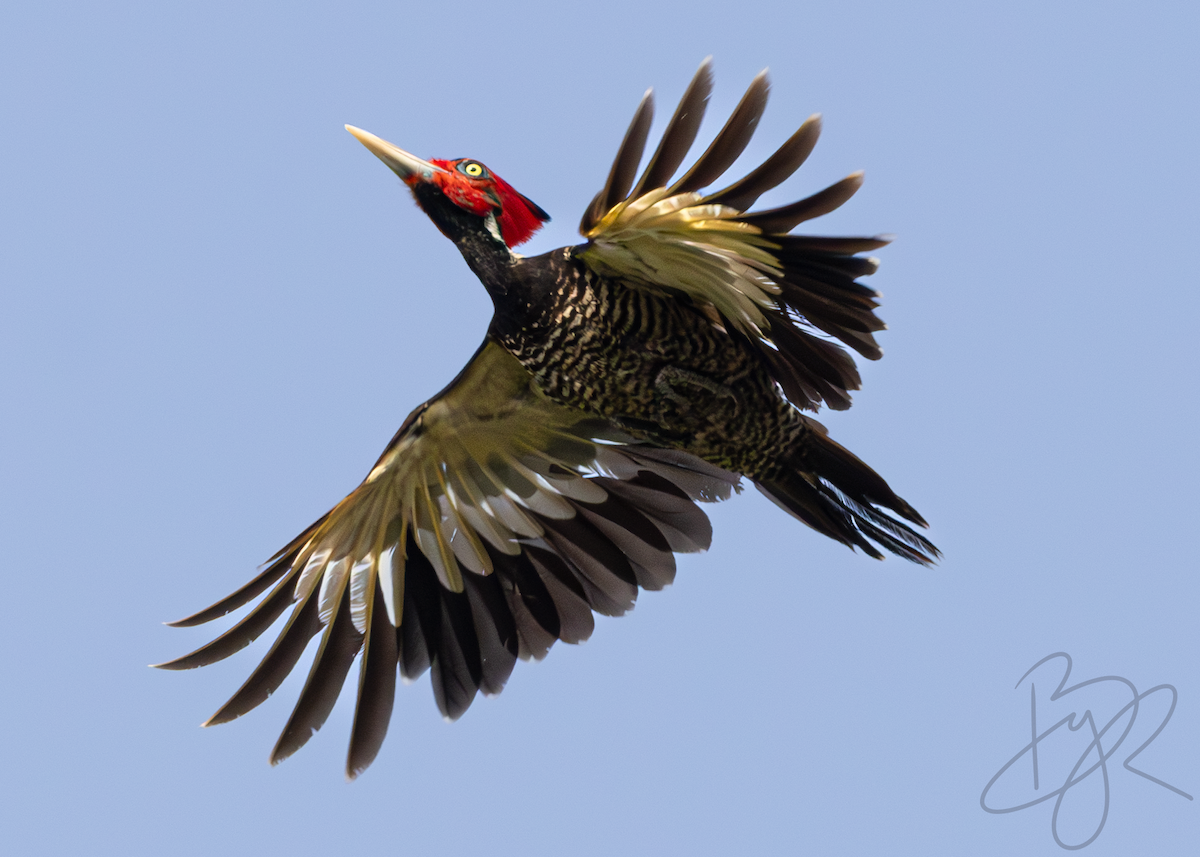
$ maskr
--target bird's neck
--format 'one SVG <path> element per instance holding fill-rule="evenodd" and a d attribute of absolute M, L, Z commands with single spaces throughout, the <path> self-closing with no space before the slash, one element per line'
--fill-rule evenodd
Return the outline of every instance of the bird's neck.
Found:
<path fill-rule="evenodd" d="M 513 267 L 518 258 L 502 241 L 498 241 L 486 231 L 474 230 L 463 233 L 453 239 L 468 265 L 487 289 L 497 307 L 512 297 L 512 291 L 515 285 L 513 274 Z"/>
<path fill-rule="evenodd" d="M 418 203 L 443 234 L 457 246 L 469 266 L 487 289 L 498 309 L 508 300 L 515 285 L 512 269 L 518 258 L 503 241 L 494 214 L 486 219 L 465 211 L 447 199 L 440 190 L 430 185 L 419 184 L 413 190 Z"/>

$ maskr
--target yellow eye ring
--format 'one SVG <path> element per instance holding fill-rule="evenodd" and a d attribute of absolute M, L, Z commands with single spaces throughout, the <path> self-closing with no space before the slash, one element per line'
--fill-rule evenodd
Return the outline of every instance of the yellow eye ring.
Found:
<path fill-rule="evenodd" d="M 461 166 L 462 172 L 471 177 L 477 178 L 483 176 L 485 171 L 481 164 L 474 162 L 468 162 Z"/>

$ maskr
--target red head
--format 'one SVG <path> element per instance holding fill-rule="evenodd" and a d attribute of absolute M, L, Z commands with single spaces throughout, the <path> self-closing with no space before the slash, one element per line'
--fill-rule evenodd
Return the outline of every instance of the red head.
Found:
<path fill-rule="evenodd" d="M 510 248 L 524 243 L 550 218 L 547 213 L 477 161 L 470 159 L 444 160 L 434 159 L 429 162 L 445 171 L 432 174 L 431 180 L 449 199 L 462 208 L 482 216 L 495 212 L 503 240 Z"/>
<path fill-rule="evenodd" d="M 494 214 L 503 242 L 510 247 L 524 243 L 550 218 L 547 213 L 477 161 L 470 159 L 424 161 L 375 136 L 351 126 L 345 127 L 382 160 L 411 188 L 424 184 L 436 186 L 449 200 L 462 209 L 482 217 Z"/>

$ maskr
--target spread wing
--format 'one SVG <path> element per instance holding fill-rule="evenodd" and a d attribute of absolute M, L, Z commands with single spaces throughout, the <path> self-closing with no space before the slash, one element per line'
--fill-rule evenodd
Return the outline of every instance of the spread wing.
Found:
<path fill-rule="evenodd" d="M 254 581 L 206 610 L 172 624 L 186 627 L 213 620 L 267 593 L 246 617 L 211 643 L 161 667 L 184 670 L 222 660 L 252 642 L 291 606 L 291 614 L 274 645 L 244 685 L 205 725 L 231 721 L 264 701 L 293 669 L 311 638 L 322 635 L 305 687 L 270 759 L 276 763 L 300 748 L 328 717 L 356 656 L 362 653 L 347 772 L 353 778 L 373 761 L 388 728 L 397 671 L 410 680 L 430 669 L 436 702 L 446 718 L 460 717 L 478 692 L 500 693 L 518 657 L 542 659 L 556 639 L 571 643 L 587 639 L 593 628 L 592 612 L 619 616 L 633 606 L 639 588 L 660 589 L 674 578 L 674 553 L 707 549 L 711 536 L 710 522 L 694 501 L 726 498 L 739 478 L 688 455 L 640 446 L 607 423 L 551 402 L 535 389 L 526 370 L 503 348 L 489 339 L 452 384 L 409 416 L 362 485 L 280 551 Z"/>
<path fill-rule="evenodd" d="M 712 317 L 716 326 L 735 330 L 757 344 L 774 377 L 794 404 L 815 410 L 822 400 L 835 410 L 850 407 L 849 391 L 860 387 L 855 363 L 843 348 L 814 332 L 824 332 L 871 360 L 882 356 L 872 334 L 886 326 L 874 313 L 878 294 L 855 280 L 876 271 L 877 260 L 857 255 L 886 245 L 888 237 L 820 237 L 787 234 L 799 224 L 838 208 L 860 188 L 861 172 L 788 206 L 751 213 L 747 211 L 763 193 L 777 186 L 799 168 L 811 152 L 819 135 L 820 119 L 815 114 L 763 164 L 724 189 L 708 193 L 700 192 L 723 174 L 746 148 L 766 105 L 768 86 L 765 71 L 756 78 L 728 121 L 698 160 L 679 178 L 668 185 L 694 141 L 713 85 L 708 59 L 703 62 L 636 185 L 632 184 L 643 153 L 653 111 L 652 94 L 646 93 L 622 142 L 606 184 L 584 214 L 580 229 L 588 243 L 574 254 L 597 272 L 642 287 L 684 295 Z"/>

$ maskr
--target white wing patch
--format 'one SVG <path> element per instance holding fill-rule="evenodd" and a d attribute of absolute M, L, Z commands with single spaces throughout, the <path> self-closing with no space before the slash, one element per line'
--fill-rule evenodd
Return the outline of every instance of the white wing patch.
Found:
<path fill-rule="evenodd" d="M 763 310 L 775 308 L 780 289 L 775 280 L 781 275 L 777 259 L 769 252 L 775 245 L 763 236 L 760 228 L 735 220 L 743 213 L 728 206 L 702 203 L 703 195 L 693 192 L 668 196 L 668 188 L 659 188 L 639 198 L 616 205 L 587 236 L 593 242 L 577 255 L 601 274 L 655 288 L 663 287 L 684 293 L 701 305 L 711 304 L 743 334 L 766 336 L 769 328 Z"/>
<path fill-rule="evenodd" d="M 587 415 L 552 403 L 531 386 L 527 371 L 499 345 L 487 344 L 451 388 L 417 412 L 364 482 L 332 511 L 301 548 L 292 566 L 302 568 L 296 582 L 295 599 L 305 599 L 317 585 L 320 623 L 330 622 L 344 587 L 349 586 L 352 618 L 359 633 L 366 632 L 367 600 L 378 579 L 389 619 L 397 627 L 403 620 L 404 582 L 408 534 L 433 568 L 442 586 L 457 593 L 463 591 L 463 572 L 486 575 L 494 570 L 489 548 L 512 557 L 545 534 L 539 520 L 565 520 L 576 516 L 574 503 L 604 503 L 608 492 L 586 476 L 602 470 L 596 459 L 601 448 Z"/>

